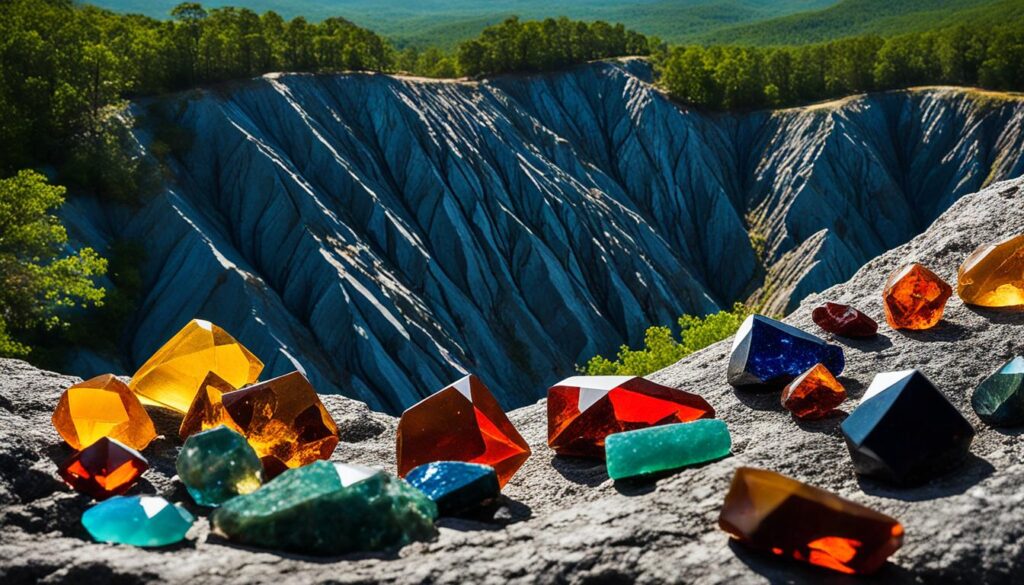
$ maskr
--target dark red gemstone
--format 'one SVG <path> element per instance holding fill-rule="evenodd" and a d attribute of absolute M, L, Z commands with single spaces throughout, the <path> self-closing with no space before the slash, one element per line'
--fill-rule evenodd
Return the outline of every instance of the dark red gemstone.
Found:
<path fill-rule="evenodd" d="M 877 334 L 878 324 L 871 318 L 850 306 L 828 302 L 812 310 L 812 317 L 813 321 L 827 332 L 847 337 L 870 337 Z"/>
<path fill-rule="evenodd" d="M 73 455 L 58 468 L 59 473 L 66 483 L 77 491 L 87 494 L 98 500 L 121 494 L 128 490 L 148 467 L 148 462 L 140 453 L 113 439 L 103 437 L 81 451 Z"/>

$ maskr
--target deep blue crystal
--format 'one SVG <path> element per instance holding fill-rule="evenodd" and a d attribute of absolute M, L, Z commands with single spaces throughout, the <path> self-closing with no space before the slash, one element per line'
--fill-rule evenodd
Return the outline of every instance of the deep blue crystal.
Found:
<path fill-rule="evenodd" d="M 405 478 L 410 484 L 423 492 L 436 503 L 440 514 L 452 516 L 472 511 L 497 498 L 501 492 L 495 470 L 490 466 L 454 461 L 442 461 L 424 464 L 412 469 Z"/>
<path fill-rule="evenodd" d="M 751 315 L 741 326 L 735 338 L 728 369 L 728 382 L 735 387 L 754 387 L 779 389 L 816 364 L 821 363 L 836 376 L 840 375 L 845 365 L 845 359 L 841 348 L 794 327 L 760 315 Z"/>

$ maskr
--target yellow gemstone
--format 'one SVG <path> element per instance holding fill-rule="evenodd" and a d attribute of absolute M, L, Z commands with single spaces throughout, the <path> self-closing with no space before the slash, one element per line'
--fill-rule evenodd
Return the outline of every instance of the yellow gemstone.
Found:
<path fill-rule="evenodd" d="M 54 427 L 65 441 L 76 450 L 81 450 L 104 437 L 114 439 L 136 450 L 143 450 L 156 436 L 154 424 L 138 399 L 125 384 L 109 373 L 71 386 L 62 395 L 52 417 Z"/>
<path fill-rule="evenodd" d="M 262 362 L 224 330 L 208 321 L 196 319 L 190 322 L 153 355 L 134 375 L 129 385 L 139 396 L 153 403 L 184 413 L 189 409 L 201 384 L 211 371 L 232 386 L 238 387 L 255 382 L 263 368 Z"/>
<path fill-rule="evenodd" d="M 998 242 L 984 245 L 975 250 L 958 269 L 958 293 L 965 303 L 986 307 L 1011 307 L 1024 306 L 1024 234 L 1019 234 Z"/>

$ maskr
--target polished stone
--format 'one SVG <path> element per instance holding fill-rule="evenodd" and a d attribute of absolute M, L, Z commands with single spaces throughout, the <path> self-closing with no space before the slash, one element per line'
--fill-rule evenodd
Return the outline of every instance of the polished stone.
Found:
<path fill-rule="evenodd" d="M 997 242 L 981 246 L 972 253 L 958 269 L 958 293 L 965 303 L 986 307 L 1024 307 L 1024 234 L 1019 234 Z"/>
<path fill-rule="evenodd" d="M 185 442 L 176 460 L 176 468 L 178 476 L 195 502 L 204 506 L 217 506 L 234 496 L 253 492 L 262 484 L 262 464 L 256 452 L 241 434 L 224 426 L 218 427 L 192 435 Z"/>
<path fill-rule="evenodd" d="M 704 419 L 690 422 L 671 424 L 616 433 L 608 435 L 605 445 L 608 476 L 615 480 L 651 474 L 699 464 L 729 456 L 731 448 L 731 437 L 725 422 L 715 419 Z"/>
<path fill-rule="evenodd" d="M 137 451 L 113 439 L 102 437 L 81 451 L 74 454 L 58 467 L 58 472 L 64 481 L 75 490 L 99 500 L 122 494 L 132 487 L 140 476 L 149 468 L 148 461 Z"/>
<path fill-rule="evenodd" d="M 992 426 L 1015 426 L 1024 424 L 1024 357 L 1018 356 L 1005 363 L 1001 368 L 983 381 L 974 391 L 971 399 L 972 407 L 982 420 Z"/>
<path fill-rule="evenodd" d="M 841 374 L 845 365 L 843 351 L 839 346 L 830 344 L 819 338 L 787 324 L 759 315 L 752 315 L 746 319 L 737 332 L 732 348 L 727 375 L 730 384 L 738 388 L 767 389 L 779 389 L 816 364 L 821 363 L 836 376 Z"/>
<path fill-rule="evenodd" d="M 815 308 L 812 312 L 812 318 L 817 325 L 827 332 L 846 337 L 855 338 L 862 338 L 871 337 L 877 335 L 878 323 L 863 313 L 848 305 L 826 302 L 825 304 Z"/>
<path fill-rule="evenodd" d="M 187 510 L 160 497 L 152 496 L 117 496 L 97 504 L 85 511 L 81 520 L 84 527 L 96 541 L 147 547 L 156 547 L 174 544 L 183 540 L 195 519 Z"/>
<path fill-rule="evenodd" d="M 781 400 L 782 405 L 795 416 L 802 419 L 815 419 L 822 418 L 828 415 L 846 399 L 846 391 L 842 385 L 823 364 L 817 364 L 795 379 L 783 389 Z"/>
<path fill-rule="evenodd" d="M 142 451 L 156 436 L 155 427 L 150 417 L 138 399 L 125 384 L 112 375 L 108 374 L 95 377 L 72 386 L 63 393 L 52 416 L 52 423 L 59 434 L 73 449 L 81 450 L 103 437 L 113 438 L 133 449 Z"/>
<path fill-rule="evenodd" d="M 454 461 L 441 461 L 424 464 L 413 469 L 405 476 L 405 480 L 413 486 L 426 494 L 437 505 L 440 516 L 456 516 L 476 511 L 497 499 L 500 494 L 500 487 L 496 473 L 490 466 Z"/>
<path fill-rule="evenodd" d="M 934 327 L 942 318 L 946 302 L 952 294 L 952 288 L 933 272 L 921 264 L 910 264 L 890 275 L 883 291 L 883 305 L 888 324 L 894 329 L 924 330 Z"/>

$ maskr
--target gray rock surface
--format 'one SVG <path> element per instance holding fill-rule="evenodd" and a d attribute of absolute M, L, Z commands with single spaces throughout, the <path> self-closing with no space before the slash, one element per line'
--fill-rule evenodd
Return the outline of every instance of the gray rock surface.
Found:
<path fill-rule="evenodd" d="M 916 367 L 922 369 L 978 429 L 970 460 L 954 472 L 916 489 L 896 489 L 856 477 L 838 429 L 841 416 L 816 422 L 796 422 L 780 407 L 778 395 L 736 392 L 724 381 L 730 341 L 718 343 L 654 375 L 655 380 L 703 395 L 732 429 L 734 456 L 653 480 L 613 485 L 600 464 L 554 457 L 547 448 L 544 401 L 509 414 L 535 453 L 504 491 L 509 500 L 493 522 L 443 520 L 437 541 L 412 545 L 392 554 L 315 559 L 235 547 L 210 535 L 205 519 L 200 519 L 187 543 L 160 551 L 89 543 L 77 520 L 90 501 L 63 488 L 55 473 L 56 463 L 68 455 L 48 421 L 59 394 L 74 378 L 39 371 L 19 361 L 0 361 L 0 581 L 7 583 L 131 583 L 154 582 L 298 583 L 419 582 L 444 583 L 851 583 L 863 581 L 754 553 L 731 543 L 715 522 L 733 470 L 741 464 L 773 469 L 879 509 L 904 522 L 906 543 L 874 581 L 888 583 L 1019 583 L 1024 576 L 1024 448 L 1019 429 L 999 430 L 984 427 L 969 407 L 969 391 L 1011 356 L 1024 352 L 1024 313 L 969 309 L 954 296 L 939 327 L 925 332 L 895 332 L 883 325 L 877 340 L 836 340 L 846 347 L 847 369 L 841 378 L 852 398 L 843 408 L 850 410 L 877 372 Z M 883 323 L 879 294 L 886 276 L 907 261 L 921 261 L 952 282 L 959 263 L 978 245 L 1020 231 L 1024 225 L 1024 180 L 1002 183 L 957 202 L 924 234 L 868 263 L 850 281 L 807 299 L 787 321 L 814 332 L 809 310 L 823 299 L 852 304 Z M 324 396 L 325 404 L 338 420 L 344 438 L 333 458 L 394 470 L 395 419 L 342 396 Z M 145 451 L 153 466 L 135 492 L 160 493 L 187 503 L 185 489 L 173 477 L 177 418 L 156 411 L 157 428 L 165 435 Z"/>

